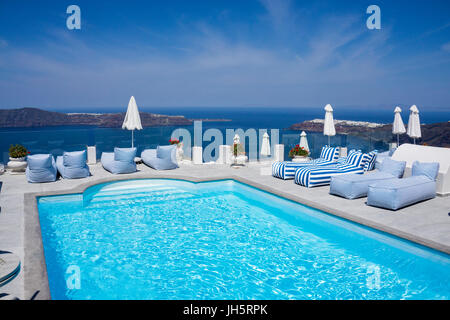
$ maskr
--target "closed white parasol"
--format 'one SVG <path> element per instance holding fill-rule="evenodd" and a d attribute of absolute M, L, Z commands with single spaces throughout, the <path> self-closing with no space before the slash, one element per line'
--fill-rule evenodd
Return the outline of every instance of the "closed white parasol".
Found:
<path fill-rule="evenodd" d="M 269 135 L 265 132 L 262 139 L 261 150 L 260 152 L 261 156 L 269 156 L 271 155 L 270 146 Z"/>
<path fill-rule="evenodd" d="M 394 110 L 394 120 L 392 129 L 392 133 L 397 135 L 397 146 L 399 146 L 399 136 L 400 134 L 404 134 L 406 131 L 403 121 L 402 122 L 401 111 L 402 111 L 400 107 L 398 105 Z"/>
<path fill-rule="evenodd" d="M 134 97 L 133 95 L 130 99 L 125 117 L 122 127 L 122 129 L 132 130 L 132 147 L 134 147 L 134 130 L 141 130 L 142 128 L 140 117 L 137 105 Z"/>
<path fill-rule="evenodd" d="M 330 137 L 336 135 L 333 116 L 333 109 L 331 105 L 327 104 L 324 109 L 326 111 L 325 116 L 324 125 L 324 129 L 323 134 L 327 136 L 328 136 L 328 146 L 330 146 Z"/>
<path fill-rule="evenodd" d="M 419 115 L 419 111 L 416 105 L 414 105 L 410 107 L 410 114 L 408 123 L 407 134 L 414 140 L 414 144 L 416 143 L 415 141 L 416 139 L 421 137 L 421 131 Z"/>
<path fill-rule="evenodd" d="M 300 141 L 299 146 L 305 150 L 309 152 L 309 147 L 307 139 L 307 135 L 304 130 L 303 132 L 302 130 L 302 132 L 300 136 Z"/>

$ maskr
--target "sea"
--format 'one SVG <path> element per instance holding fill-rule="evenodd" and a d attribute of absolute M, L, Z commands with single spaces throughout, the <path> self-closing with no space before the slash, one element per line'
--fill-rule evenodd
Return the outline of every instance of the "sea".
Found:
<path fill-rule="evenodd" d="M 225 135 L 226 129 L 255 129 L 259 134 L 259 129 L 267 129 L 270 136 L 272 129 L 279 129 L 278 141 L 272 140 L 273 144 L 280 143 L 285 145 L 286 160 L 290 149 L 299 142 L 299 136 L 300 132 L 288 130 L 291 125 L 307 120 L 324 118 L 323 107 L 296 108 L 290 107 L 265 107 L 261 108 L 253 107 L 232 108 L 222 107 L 162 107 L 160 108 L 140 108 L 141 111 L 170 115 L 182 115 L 190 119 L 226 119 L 231 121 L 209 121 L 202 124 L 203 132 L 209 129 L 218 129 Z M 0 162 L 8 163 L 8 149 L 11 144 L 23 144 L 32 154 L 41 153 L 51 153 L 56 156 L 66 151 L 84 150 L 87 146 L 96 146 L 98 160 L 103 152 L 112 152 L 115 147 L 131 147 L 131 132 L 118 128 L 101 128 L 89 126 L 58 126 L 56 127 L 17 128 L 0 128 Z M 134 143 L 138 150 L 138 154 L 145 149 L 167 144 L 173 131 L 178 128 L 184 128 L 193 134 L 193 125 L 188 126 L 148 127 L 134 133 Z M 367 108 L 334 108 L 334 118 L 341 120 L 363 121 L 379 123 L 392 123 L 394 114 L 392 109 Z M 366 152 L 373 149 L 382 150 L 388 150 L 388 141 L 378 141 L 370 138 L 364 138 L 353 136 L 338 135 L 331 138 L 330 144 L 360 149 Z M 422 123 L 433 123 L 450 121 L 450 110 L 421 110 L 420 117 Z M 312 157 L 317 157 L 323 145 L 328 143 L 328 138 L 319 133 L 306 132 Z M 51 110 L 62 112 L 83 112 L 92 113 L 125 112 L 127 107 L 98 110 L 94 108 L 82 108 L 62 110 Z M 403 108 L 403 120 L 406 126 L 408 119 L 407 108 Z M 211 141 L 203 141 L 204 149 Z M 218 155 L 213 151 L 212 157 L 216 159 Z M 262 140 L 259 136 L 258 143 Z"/>

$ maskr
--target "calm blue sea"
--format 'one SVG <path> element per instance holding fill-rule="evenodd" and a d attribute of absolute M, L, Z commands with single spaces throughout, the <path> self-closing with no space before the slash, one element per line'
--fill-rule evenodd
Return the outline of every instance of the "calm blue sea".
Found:
<path fill-rule="evenodd" d="M 131 132 L 119 129 L 88 127 L 46 127 L 44 128 L 0 128 L 0 162 L 6 163 L 8 159 L 8 149 L 11 144 L 23 144 L 32 153 L 51 153 L 58 156 L 64 151 L 73 151 L 82 149 L 89 145 L 97 145 L 97 156 L 100 157 L 102 151 L 112 151 L 115 146 L 122 147 L 128 147 L 131 143 Z M 286 130 L 290 125 L 307 120 L 324 117 L 323 107 L 311 108 L 288 108 L 284 107 L 274 108 L 233 108 L 179 107 L 177 108 L 139 108 L 143 111 L 172 115 L 183 115 L 189 119 L 210 118 L 223 118 L 233 120 L 229 122 L 203 122 L 203 129 L 216 128 L 223 132 L 227 129 L 249 128 L 262 129 L 280 128 L 280 143 L 286 144 L 285 153 L 286 157 L 290 147 L 299 142 L 299 132 Z M 338 119 L 384 123 L 390 123 L 393 119 L 393 112 L 389 110 L 364 108 L 360 109 L 335 108 L 334 117 Z M 147 148 L 154 148 L 158 145 L 167 144 L 171 134 L 175 127 L 160 127 L 156 128 L 147 128 L 135 133 L 135 143 L 138 148 L 138 153 Z M 379 141 L 366 140 L 356 137 L 338 136 L 332 138 L 332 144 L 361 149 L 365 151 L 375 148 L 381 150 L 387 148 L 387 144 Z M 421 110 L 421 123 L 430 123 L 441 122 L 450 120 L 450 111 L 433 111 Z M 308 140 L 313 156 L 317 156 L 322 145 L 327 143 L 327 138 L 319 133 L 308 133 Z M 90 108 L 79 108 L 75 110 L 57 110 L 64 112 L 118 112 L 125 111 L 125 107 L 121 109 L 116 108 L 98 110 Z M 408 119 L 408 113 L 404 111 L 403 118 L 406 125 Z M 188 130 L 192 131 L 192 126 L 187 126 Z"/>
<path fill-rule="evenodd" d="M 248 108 L 207 108 L 191 107 L 189 108 L 169 108 L 171 109 L 159 108 L 144 109 L 141 111 L 146 111 L 171 115 L 183 115 L 189 118 L 225 118 L 233 120 L 233 125 L 238 127 L 271 128 L 286 128 L 295 123 L 316 118 L 324 118 L 324 112 L 323 107 L 305 108 L 280 107 Z M 380 123 L 391 123 L 394 117 L 393 110 L 389 110 L 376 108 L 334 108 L 334 118 L 341 120 L 366 121 Z M 422 123 L 433 123 L 442 122 L 450 120 L 450 109 L 445 111 L 427 110 L 421 110 L 420 117 Z M 407 124 L 409 113 L 408 108 L 403 108 L 403 121 Z"/>

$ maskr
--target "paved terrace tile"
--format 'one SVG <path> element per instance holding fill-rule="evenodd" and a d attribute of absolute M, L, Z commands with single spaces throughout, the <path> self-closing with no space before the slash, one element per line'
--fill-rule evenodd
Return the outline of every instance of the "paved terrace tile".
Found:
<path fill-rule="evenodd" d="M 24 217 L 24 195 L 30 193 L 70 193 L 77 189 L 108 180 L 147 178 L 177 178 L 195 180 L 208 180 L 232 178 L 265 190 L 324 211 L 416 242 L 450 254 L 450 197 L 438 197 L 397 211 L 393 211 L 367 206 L 365 198 L 350 200 L 330 195 L 328 186 L 314 188 L 310 189 L 296 185 L 292 180 L 285 181 L 271 177 L 270 163 L 263 164 L 250 164 L 242 168 L 234 169 L 227 165 L 206 164 L 200 165 L 185 165 L 175 170 L 165 171 L 156 171 L 144 165 L 138 165 L 138 172 L 132 174 L 118 175 L 111 174 L 103 169 L 100 164 L 90 166 L 92 176 L 87 178 L 75 180 L 58 179 L 55 183 L 31 184 L 26 181 L 25 175 L 13 175 L 6 173 L 0 176 L 0 180 L 3 184 L 0 196 L 0 249 L 15 252 L 21 259 L 23 268 L 24 255 L 26 251 L 24 237 L 25 224 Z M 18 277 L 4 287 L 0 288 L 0 292 L 6 292 L 17 296 L 23 299 L 29 299 L 32 293 L 24 289 L 24 271 Z M 31 269 L 34 266 L 25 266 Z"/>

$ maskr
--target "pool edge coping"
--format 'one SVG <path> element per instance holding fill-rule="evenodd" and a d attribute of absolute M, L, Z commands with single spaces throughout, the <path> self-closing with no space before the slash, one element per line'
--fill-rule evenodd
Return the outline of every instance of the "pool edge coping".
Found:
<path fill-rule="evenodd" d="M 24 261 L 23 265 L 24 279 L 24 293 L 25 297 L 31 297 L 36 291 L 40 291 L 35 299 L 51 299 L 41 231 L 37 200 L 38 197 L 71 194 L 80 194 L 90 187 L 104 183 L 129 180 L 160 179 L 181 180 L 195 183 L 225 180 L 233 180 L 270 193 L 285 199 L 320 210 L 331 215 L 401 238 L 450 255 L 450 246 L 384 225 L 345 212 L 299 196 L 283 192 L 271 187 L 240 176 L 230 175 L 207 178 L 199 178 L 182 175 L 164 175 L 162 174 L 157 176 L 153 175 L 147 175 L 138 177 L 122 176 L 114 176 L 84 183 L 73 188 L 55 191 L 46 191 L 40 192 L 24 193 Z"/>

